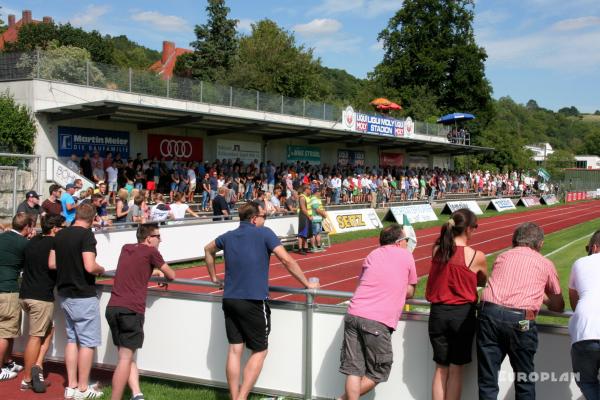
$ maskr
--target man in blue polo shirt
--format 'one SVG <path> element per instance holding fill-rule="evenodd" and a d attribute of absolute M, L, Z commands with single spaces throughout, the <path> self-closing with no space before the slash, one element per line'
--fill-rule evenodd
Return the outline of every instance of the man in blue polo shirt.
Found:
<path fill-rule="evenodd" d="M 268 277 L 270 256 L 273 252 L 289 273 L 305 287 L 311 289 L 317 289 L 320 284 L 309 282 L 296 262 L 284 248 L 272 230 L 263 226 L 266 218 L 265 210 L 254 202 L 249 202 L 239 208 L 240 227 L 220 236 L 205 247 L 205 259 L 209 274 L 213 282 L 223 286 L 223 282 L 217 276 L 215 270 L 215 253 L 220 250 L 224 250 L 225 270 L 223 305 L 226 331 L 229 343 L 226 372 L 231 398 L 235 400 L 246 400 L 261 371 L 267 352 L 270 329 L 270 309 L 268 303 Z M 240 387 L 241 358 L 243 351 L 244 343 L 252 352 L 244 369 L 243 383 Z"/>
<path fill-rule="evenodd" d="M 66 185 L 65 190 L 61 196 L 60 200 L 61 202 L 63 215 L 66 220 L 66 224 L 69 225 L 75 220 L 76 210 L 76 204 L 73 196 L 76 190 L 76 187 L 74 183 L 70 183 Z"/>

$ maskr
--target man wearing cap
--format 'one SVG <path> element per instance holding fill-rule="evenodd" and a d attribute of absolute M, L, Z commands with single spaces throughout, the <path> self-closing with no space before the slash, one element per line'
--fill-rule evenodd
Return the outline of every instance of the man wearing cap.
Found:
<path fill-rule="evenodd" d="M 17 213 L 25 213 L 29 215 L 33 216 L 35 222 L 40 214 L 42 214 L 42 210 L 39 204 L 39 196 L 36 191 L 30 191 L 25 194 L 26 199 L 19 205 L 17 209 Z"/>
<path fill-rule="evenodd" d="M 76 208 L 76 204 L 75 200 L 73 196 L 76 190 L 76 184 L 70 183 L 66 185 L 66 191 L 62 194 L 60 199 L 62 207 L 62 212 L 65 217 L 67 226 L 69 225 L 75 220 Z"/>

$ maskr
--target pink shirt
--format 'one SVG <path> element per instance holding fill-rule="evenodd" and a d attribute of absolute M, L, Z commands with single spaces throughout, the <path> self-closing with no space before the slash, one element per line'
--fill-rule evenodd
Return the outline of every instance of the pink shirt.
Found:
<path fill-rule="evenodd" d="M 535 250 L 523 246 L 519 246 L 505 252 L 496 258 L 491 275 L 481 297 L 481 301 L 491 302 L 505 307 L 539 311 L 543 301 L 544 293 L 553 294 L 561 294 L 561 289 L 556 270 L 554 264 Z"/>
<path fill-rule="evenodd" d="M 407 287 L 408 284 L 416 285 L 417 281 L 416 267 L 412 253 L 395 245 L 386 245 L 373 250 L 364 261 L 358 287 L 351 300 L 348 309 L 348 314 L 380 322 L 395 330 L 405 304 Z"/>

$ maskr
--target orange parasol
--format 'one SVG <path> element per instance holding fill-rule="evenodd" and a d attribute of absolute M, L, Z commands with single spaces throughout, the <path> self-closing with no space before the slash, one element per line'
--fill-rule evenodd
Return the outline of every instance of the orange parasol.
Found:
<path fill-rule="evenodd" d="M 385 98 L 376 98 L 370 102 L 370 104 L 377 107 L 378 106 L 384 105 L 385 106 L 390 105 L 392 102 L 389 100 Z"/>

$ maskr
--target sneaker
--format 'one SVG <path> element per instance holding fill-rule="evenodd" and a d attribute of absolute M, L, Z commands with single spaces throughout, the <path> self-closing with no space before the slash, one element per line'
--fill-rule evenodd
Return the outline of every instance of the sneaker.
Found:
<path fill-rule="evenodd" d="M 45 393 L 47 385 L 44 379 L 43 369 L 37 365 L 32 367 L 31 371 L 32 381 L 31 383 L 33 391 L 36 393 Z"/>
<path fill-rule="evenodd" d="M 134 396 L 132 396 L 130 400 L 145 400 L 144 397 L 143 393 L 140 393 Z"/>
<path fill-rule="evenodd" d="M 9 361 L 11 362 L 6 363 L 3 368 L 9 370 L 10 372 L 14 372 L 17 373 L 23 370 L 23 366 L 20 365 L 13 361 Z"/>
<path fill-rule="evenodd" d="M 73 399 L 76 391 L 77 391 L 77 388 L 65 387 L 64 394 L 64 399 L 70 400 L 68 399 Z"/>
<path fill-rule="evenodd" d="M 82 399 L 94 399 L 99 398 L 103 396 L 103 392 L 99 391 L 94 388 L 90 386 L 88 386 L 87 390 L 83 392 L 76 390 L 73 398 L 77 400 Z"/>
<path fill-rule="evenodd" d="M 5 368 L 2 368 L 0 371 L 0 381 L 8 380 L 13 379 L 17 377 L 17 372 L 14 372 L 9 370 Z"/>
<path fill-rule="evenodd" d="M 24 380 L 22 380 L 20 386 L 20 390 L 23 391 L 33 390 L 32 381 L 28 382 Z"/>

